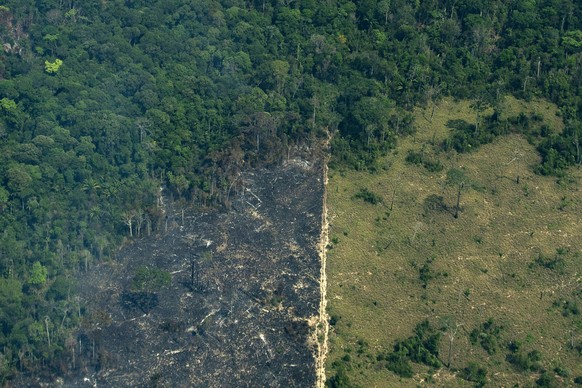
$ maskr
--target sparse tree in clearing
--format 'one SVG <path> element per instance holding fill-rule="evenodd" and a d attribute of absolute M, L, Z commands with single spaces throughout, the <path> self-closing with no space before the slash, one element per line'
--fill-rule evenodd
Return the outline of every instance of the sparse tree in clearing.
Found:
<path fill-rule="evenodd" d="M 457 199 L 455 207 L 455 212 L 454 217 L 457 218 L 459 217 L 460 207 L 460 202 L 462 191 L 466 187 L 468 183 L 468 179 L 465 174 L 461 169 L 452 168 L 447 172 L 446 185 L 457 187 Z"/>
<path fill-rule="evenodd" d="M 463 326 L 463 324 L 456 323 L 454 320 L 447 319 L 447 322 L 445 323 L 446 333 L 449 341 L 447 361 L 446 367 L 451 368 L 452 355 L 453 351 L 453 346 L 455 338 L 458 332 L 459 328 Z"/>
<path fill-rule="evenodd" d="M 517 168 L 516 167 L 517 173 L 517 175 L 515 180 L 516 184 L 520 184 L 521 172 L 522 168 L 521 167 L 521 158 L 522 158 L 524 154 L 519 149 L 515 149 L 513 152 L 513 159 L 508 163 L 512 163 L 515 161 Z"/>
<path fill-rule="evenodd" d="M 411 242 L 415 242 L 414 241 L 417 235 L 421 232 L 423 227 L 423 223 L 419 221 L 417 221 L 413 229 L 413 234 L 411 238 L 410 239 Z"/>

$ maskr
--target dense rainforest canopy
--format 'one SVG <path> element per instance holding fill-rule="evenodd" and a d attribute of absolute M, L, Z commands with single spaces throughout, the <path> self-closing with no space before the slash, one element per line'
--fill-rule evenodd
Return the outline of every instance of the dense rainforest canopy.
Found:
<path fill-rule="evenodd" d="M 539 148 L 544 160 L 540 173 L 558 174 L 567 166 L 581 162 L 582 6 L 573 0 L 426 0 L 329 0 L 325 1 L 231 0 L 101 0 L 5 0 L 0 7 L 0 228 L 0 384 L 18 373 L 57 370 L 62 374 L 73 368 L 74 346 L 71 331 L 83 322 L 83 308 L 74 297 L 75 273 L 88 271 L 95 262 L 112 258 L 123 239 L 160 232 L 164 215 L 158 206 L 162 189 L 174 198 L 198 206 L 228 206 L 229 197 L 237 190 L 239 172 L 246 167 L 282 162 L 296 146 L 309 147 L 332 132 L 333 164 L 374 170 L 376 157 L 394 146 L 398 137 L 413 132 L 411 109 L 419 105 L 429 106 L 443 95 L 474 100 L 476 112 L 502 109 L 500 97 L 509 93 L 521 98 L 545 97 L 559 105 L 567 126 L 561 135 L 540 134 Z"/>

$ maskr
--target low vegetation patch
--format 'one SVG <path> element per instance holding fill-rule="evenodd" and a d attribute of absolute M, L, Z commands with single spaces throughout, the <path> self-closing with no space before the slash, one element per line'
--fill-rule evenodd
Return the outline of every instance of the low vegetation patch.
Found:
<path fill-rule="evenodd" d="M 476 383 L 476 387 L 481 387 L 485 385 L 487 381 L 487 370 L 474 362 L 470 362 L 467 367 L 462 369 L 459 374 L 462 378 L 468 381 Z"/>
<path fill-rule="evenodd" d="M 542 369 L 541 358 L 542 360 L 541 354 L 538 350 L 534 350 L 527 352 L 523 350 L 521 344 L 516 341 L 514 342 L 510 342 L 508 346 L 510 353 L 507 355 L 506 360 L 519 370 L 524 371 L 538 371 Z"/>
<path fill-rule="evenodd" d="M 380 353 L 377 357 L 378 362 L 382 363 L 390 370 L 400 376 L 409 378 L 413 376 L 413 369 L 410 362 L 426 365 L 430 367 L 437 368 L 441 366 L 439 358 L 439 345 L 441 338 L 441 333 L 433 328 L 428 321 L 423 321 L 417 325 L 414 331 L 414 335 L 404 340 L 399 340 L 394 344 L 393 351 L 387 354 Z"/>
<path fill-rule="evenodd" d="M 356 199 L 360 199 L 368 203 L 375 205 L 383 202 L 383 201 L 382 197 L 378 195 L 366 188 L 361 188 L 358 193 L 355 194 L 353 198 Z"/>
<path fill-rule="evenodd" d="M 442 163 L 438 160 L 426 155 L 422 152 L 418 152 L 410 150 L 409 151 L 406 158 L 406 162 L 410 164 L 417 165 L 422 165 L 427 171 L 432 172 L 438 172 L 442 171 L 444 167 Z"/>
<path fill-rule="evenodd" d="M 492 318 L 490 318 L 485 322 L 481 324 L 478 328 L 473 329 L 470 334 L 470 339 L 472 344 L 480 344 L 483 349 L 490 355 L 492 355 L 496 353 L 499 347 L 500 335 L 502 331 L 503 327 L 496 324 Z"/>
<path fill-rule="evenodd" d="M 171 276 L 169 272 L 153 267 L 140 266 L 136 271 L 136 273 L 132 281 L 131 286 L 132 291 L 146 291 L 155 292 L 160 290 L 165 287 L 169 286 L 171 282 Z"/>

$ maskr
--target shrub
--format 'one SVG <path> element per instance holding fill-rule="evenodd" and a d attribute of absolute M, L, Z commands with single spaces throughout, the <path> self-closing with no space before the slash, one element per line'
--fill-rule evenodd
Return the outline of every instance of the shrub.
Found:
<path fill-rule="evenodd" d="M 161 288 L 169 286 L 171 282 L 171 276 L 169 272 L 156 268 L 152 268 L 144 266 L 140 266 L 137 270 L 132 282 L 131 287 L 132 291 L 140 291 L 144 290 L 152 292 L 159 291 Z"/>
<path fill-rule="evenodd" d="M 430 159 L 426 159 L 428 160 L 424 160 L 423 165 L 429 172 L 439 172 L 443 170 L 444 168 L 443 164 L 438 160 L 434 161 Z"/>
<path fill-rule="evenodd" d="M 531 264 L 530 262 L 529 268 L 533 268 L 536 266 L 544 268 L 561 272 L 565 269 L 565 260 L 557 253 L 553 258 L 540 254 Z"/>
<path fill-rule="evenodd" d="M 339 365 L 336 374 L 330 378 L 326 382 L 326 386 L 330 388 L 346 388 L 351 387 L 351 384 L 345 370 L 345 368 L 343 365 Z"/>
<path fill-rule="evenodd" d="M 423 157 L 422 153 L 410 150 L 407 155 L 407 156 L 405 160 L 407 163 L 417 165 L 422 163 L 423 161 Z"/>
<path fill-rule="evenodd" d="M 358 193 L 354 195 L 353 199 L 361 199 L 373 205 L 378 204 L 383 202 L 382 197 L 374 193 L 366 188 L 362 188 Z"/>
<path fill-rule="evenodd" d="M 415 329 L 415 334 L 407 339 L 397 341 L 394 346 L 392 352 L 388 354 L 379 354 L 376 359 L 380 362 L 386 360 L 385 367 L 401 377 L 409 378 L 413 376 L 413 370 L 410 362 L 420 363 L 431 367 L 438 368 L 442 365 L 439 360 L 439 345 L 441 333 L 437 331 L 425 320 L 417 325 Z"/>
<path fill-rule="evenodd" d="M 545 387 L 549 388 L 558 387 L 558 384 L 555 377 L 553 375 L 546 371 L 546 372 L 542 373 L 540 377 L 536 380 L 536 385 L 540 387 Z"/>
<path fill-rule="evenodd" d="M 487 372 L 486 368 L 479 367 L 479 365 L 473 362 L 472 362 L 460 372 L 460 376 L 464 379 L 468 381 L 475 382 L 478 387 L 481 387 L 486 384 L 487 380 L 486 378 Z"/>
<path fill-rule="evenodd" d="M 565 317 L 569 317 L 571 315 L 578 315 L 580 314 L 580 310 L 576 302 L 571 300 L 558 300 L 553 303 L 554 306 L 562 309 L 561 315 Z"/>
<path fill-rule="evenodd" d="M 569 372 L 568 370 L 563 368 L 559 366 L 558 366 L 553 369 L 556 374 L 561 377 L 565 377 L 564 378 L 568 377 L 570 373 Z"/>
<path fill-rule="evenodd" d="M 497 352 L 498 344 L 499 337 L 503 327 L 495 324 L 492 318 L 489 318 L 487 321 L 480 325 L 480 327 L 473 330 L 470 335 L 470 339 L 473 344 L 479 343 L 484 350 L 491 355 Z"/>
<path fill-rule="evenodd" d="M 507 355 L 506 360 L 512 364 L 519 369 L 526 371 L 537 371 L 541 369 L 541 364 L 540 362 L 541 358 L 541 354 L 538 350 L 533 350 L 526 354 L 518 351 L 514 353 Z"/>
<path fill-rule="evenodd" d="M 413 371 L 411 366 L 406 355 L 395 353 L 391 353 L 387 358 L 387 362 L 386 367 L 390 370 L 396 374 L 401 377 L 411 378 L 413 375 Z"/>
<path fill-rule="evenodd" d="M 424 264 L 418 268 L 419 274 L 419 279 L 421 282 L 422 288 L 426 289 L 428 286 L 428 282 L 431 280 L 440 278 L 442 276 L 447 276 L 446 273 L 437 272 L 432 269 L 432 264 L 434 260 L 434 256 L 430 258 L 427 258 Z"/>
<path fill-rule="evenodd" d="M 477 149 L 484 144 L 490 143 L 498 136 L 507 133 L 507 127 L 506 123 L 498 121 L 498 114 L 495 114 L 485 119 L 478 131 L 476 126 L 463 120 L 449 120 L 446 126 L 452 129 L 451 135 L 442 144 L 442 148 L 446 151 L 453 149 L 460 153 L 469 152 Z"/>
<path fill-rule="evenodd" d="M 437 172 L 441 171 L 445 168 L 439 160 L 433 160 L 425 155 L 421 152 L 417 152 L 410 150 L 407 155 L 406 159 L 405 159 L 407 163 L 417 165 L 421 165 L 431 172 Z"/>
<path fill-rule="evenodd" d="M 333 314 L 330 316 L 329 323 L 331 326 L 335 326 L 337 324 L 341 317 L 335 314 Z"/>

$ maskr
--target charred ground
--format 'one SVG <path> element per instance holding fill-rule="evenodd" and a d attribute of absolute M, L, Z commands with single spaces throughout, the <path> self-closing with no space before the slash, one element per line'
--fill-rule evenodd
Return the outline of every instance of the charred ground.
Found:
<path fill-rule="evenodd" d="M 97 267 L 82 279 L 80 293 L 87 307 L 86 322 L 76 341 L 78 377 L 66 381 L 66 385 L 97 384 L 101 386 L 311 386 L 315 385 L 315 340 L 312 336 L 319 307 L 320 293 L 318 276 L 320 269 L 317 245 L 321 230 L 323 185 L 321 164 L 296 159 L 270 170 L 257 170 L 243 175 L 244 187 L 228 212 L 190 213 L 168 209 L 170 228 L 164 236 L 136 241 L 122 249 L 115 260 Z M 137 269 L 146 266 L 171 273 L 171 284 L 156 291 L 134 291 L 131 285 Z"/>

